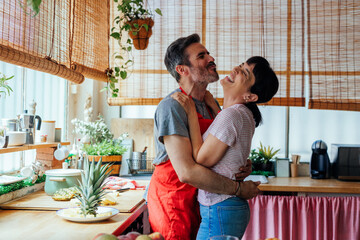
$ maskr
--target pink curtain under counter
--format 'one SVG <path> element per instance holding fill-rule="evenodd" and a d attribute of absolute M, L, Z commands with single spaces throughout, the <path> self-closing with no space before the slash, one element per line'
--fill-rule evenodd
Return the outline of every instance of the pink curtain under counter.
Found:
<path fill-rule="evenodd" d="M 249 201 L 251 212 L 250 222 L 242 239 L 245 240 L 256 240 L 276 237 L 282 240 L 360 240 L 360 197 L 308 197 L 286 196 L 272 196 L 260 195 Z"/>

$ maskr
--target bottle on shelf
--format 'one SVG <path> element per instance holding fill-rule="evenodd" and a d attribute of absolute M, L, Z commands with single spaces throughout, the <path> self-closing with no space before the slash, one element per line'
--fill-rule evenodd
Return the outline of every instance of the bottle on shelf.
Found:
<path fill-rule="evenodd" d="M 70 152 L 69 156 L 71 156 L 70 168 L 77 169 L 78 161 L 79 154 L 77 146 L 77 142 L 74 138 L 74 141 L 72 149 Z"/>

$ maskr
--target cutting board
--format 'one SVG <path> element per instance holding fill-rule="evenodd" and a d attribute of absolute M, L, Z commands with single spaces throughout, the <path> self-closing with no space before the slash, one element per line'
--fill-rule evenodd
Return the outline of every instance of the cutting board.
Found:
<path fill-rule="evenodd" d="M 70 201 L 57 201 L 53 200 L 51 196 L 47 195 L 44 191 L 37 191 L 37 192 L 27 195 L 19 199 L 14 200 L 0 205 L 0 208 L 5 209 L 45 210 L 59 210 L 64 208 L 75 207 L 70 204 Z M 118 209 L 121 213 L 129 213 L 133 211 L 144 201 L 143 197 L 145 190 L 130 190 L 119 194 L 117 198 L 117 204 L 108 206 Z"/>

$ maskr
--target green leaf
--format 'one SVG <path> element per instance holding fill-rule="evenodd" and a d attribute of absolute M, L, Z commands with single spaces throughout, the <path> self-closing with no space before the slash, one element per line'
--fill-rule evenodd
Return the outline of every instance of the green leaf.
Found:
<path fill-rule="evenodd" d="M 114 83 L 117 83 L 118 82 L 117 78 L 113 77 L 110 77 L 110 81 Z"/>
<path fill-rule="evenodd" d="M 120 75 L 122 79 L 126 79 L 127 75 L 127 72 L 126 71 L 122 71 L 121 70 Z"/>
<path fill-rule="evenodd" d="M 125 24 L 123 28 L 125 29 L 123 30 L 129 31 L 131 29 L 131 25 L 129 24 Z"/>
<path fill-rule="evenodd" d="M 162 11 L 158 8 L 156 8 L 155 11 L 158 15 L 162 16 Z"/>
<path fill-rule="evenodd" d="M 115 72 L 119 72 L 120 71 L 119 67 L 115 67 L 114 70 L 115 68 Z"/>
<path fill-rule="evenodd" d="M 32 9 L 35 13 L 34 17 L 39 13 L 40 9 L 40 5 L 42 1 L 43 0 L 27 0 L 27 3 Z"/>
<path fill-rule="evenodd" d="M 118 32 L 114 32 L 110 34 L 110 36 L 118 40 L 120 39 L 120 33 Z"/>
<path fill-rule="evenodd" d="M 115 59 L 123 59 L 123 57 L 119 55 L 117 55 L 116 54 Z"/>
<path fill-rule="evenodd" d="M 149 28 L 149 26 L 147 24 L 145 24 L 141 25 L 146 29 L 147 32 Z"/>
<path fill-rule="evenodd" d="M 132 48 L 131 46 L 128 46 L 126 50 L 129 52 L 133 49 Z"/>
<path fill-rule="evenodd" d="M 109 90 L 108 89 L 108 87 L 106 86 L 99 91 L 101 92 Z"/>
<path fill-rule="evenodd" d="M 136 23 L 134 23 L 133 26 L 137 29 L 139 29 L 139 25 Z"/>
<path fill-rule="evenodd" d="M 132 31 L 132 33 L 135 37 L 136 36 L 138 32 L 136 31 Z"/>
<path fill-rule="evenodd" d="M 112 97 L 116 98 L 114 97 L 118 97 L 118 94 L 114 93 L 113 92 Z"/>

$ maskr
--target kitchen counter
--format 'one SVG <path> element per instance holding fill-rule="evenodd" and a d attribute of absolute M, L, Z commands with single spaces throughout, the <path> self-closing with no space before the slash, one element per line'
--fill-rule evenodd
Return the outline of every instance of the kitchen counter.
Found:
<path fill-rule="evenodd" d="M 292 192 L 315 193 L 329 193 L 352 194 L 360 194 L 360 182 L 340 181 L 336 179 L 313 179 L 309 177 L 293 177 L 288 178 L 277 177 L 273 178 L 268 178 L 269 184 L 261 184 L 259 187 L 261 191 L 287 192 Z"/>
<path fill-rule="evenodd" d="M 92 223 L 77 223 L 65 220 L 56 215 L 55 211 L 22 210 L 0 210 L 0 217 L 1 239 L 25 239 L 29 240 L 34 239 L 43 239 L 60 240 L 69 239 L 67 240 L 76 239 L 86 239 L 91 240 L 99 233 L 104 233 L 123 232 L 146 208 L 144 201 L 133 213 L 120 213 L 109 219 L 104 221 Z"/>
<path fill-rule="evenodd" d="M 126 230 L 131 224 L 136 219 L 146 210 L 145 202 L 142 200 L 134 211 L 130 213 L 120 213 L 108 220 L 94 223 L 78 223 L 67 221 L 57 216 L 55 211 L 35 210 L 0 210 L 0 218 L 1 238 L 8 239 L 87 239 L 91 240 L 99 233 L 113 233 L 120 234 Z M 360 182 L 349 182 L 339 181 L 335 179 L 326 179 L 318 180 L 307 177 L 298 177 L 296 178 L 269 178 L 269 184 L 261 184 L 259 188 L 264 192 L 275 192 L 320 193 L 353 194 L 360 194 Z M 144 180 L 143 183 L 149 182 Z"/>
<path fill-rule="evenodd" d="M 57 240 L 70 239 L 86 239 L 90 240 L 100 233 L 113 233 L 118 235 L 126 230 L 146 209 L 145 201 L 141 197 L 146 190 L 132 190 L 123 193 L 124 201 L 131 201 L 127 196 L 133 195 L 132 191 L 136 192 L 136 198 L 129 206 L 137 206 L 129 212 L 121 212 L 109 219 L 104 221 L 91 223 L 78 223 L 65 220 L 57 216 L 52 204 L 44 204 L 49 208 L 39 208 L 38 202 L 32 208 L 28 207 L 33 202 L 34 196 L 43 194 L 45 196 L 46 194 L 41 191 L 34 193 L 19 199 L 2 204 L 0 211 L 0 219 L 1 239 L 53 239 Z M 145 185 L 149 181 L 136 181 L 141 185 Z M 42 196 L 40 200 L 45 199 Z"/>

